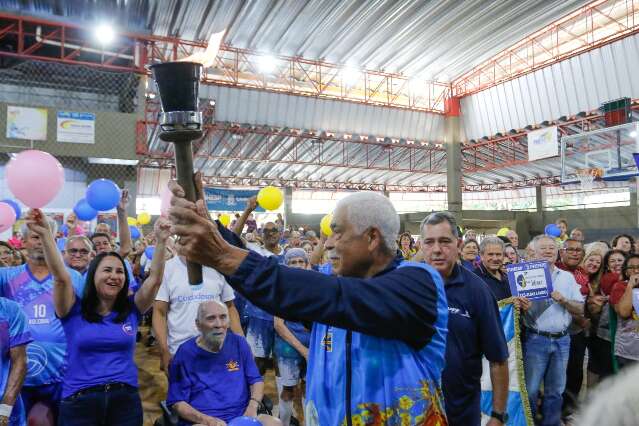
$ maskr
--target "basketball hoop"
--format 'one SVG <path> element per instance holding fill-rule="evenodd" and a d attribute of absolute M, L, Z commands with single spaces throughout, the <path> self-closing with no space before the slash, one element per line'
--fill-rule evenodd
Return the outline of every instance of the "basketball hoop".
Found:
<path fill-rule="evenodd" d="M 582 190 L 592 190 L 593 188 L 595 178 L 601 178 L 603 175 L 603 169 L 599 168 L 585 168 L 581 169 L 577 169 L 576 174 L 580 184 Z"/>

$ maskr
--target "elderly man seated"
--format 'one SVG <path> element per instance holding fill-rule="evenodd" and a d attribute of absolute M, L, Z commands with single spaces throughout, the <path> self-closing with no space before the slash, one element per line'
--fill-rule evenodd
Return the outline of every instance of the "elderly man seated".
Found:
<path fill-rule="evenodd" d="M 257 414 L 263 395 L 263 380 L 259 373 L 248 344 L 244 338 L 228 331 L 230 321 L 227 306 L 216 301 L 207 301 L 199 304 L 196 324 L 200 334 L 184 342 L 176 352 L 169 369 L 169 387 L 167 403 L 180 418 L 180 425 L 200 424 L 207 426 L 222 426 L 240 416 L 256 417 L 263 425 L 282 425 L 278 420 L 270 416 Z"/>

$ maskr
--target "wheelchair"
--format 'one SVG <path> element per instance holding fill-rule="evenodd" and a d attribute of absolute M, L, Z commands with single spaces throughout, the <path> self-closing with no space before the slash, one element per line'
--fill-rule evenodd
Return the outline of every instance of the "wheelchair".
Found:
<path fill-rule="evenodd" d="M 179 422 L 179 418 L 177 414 L 166 404 L 166 401 L 161 401 L 160 406 L 162 410 L 163 416 L 159 418 L 154 422 L 154 426 L 177 426 Z M 260 414 L 272 415 L 273 403 L 271 399 L 266 396 L 264 396 L 260 405 L 258 409 L 257 413 Z M 293 421 L 290 423 L 293 424 Z"/>

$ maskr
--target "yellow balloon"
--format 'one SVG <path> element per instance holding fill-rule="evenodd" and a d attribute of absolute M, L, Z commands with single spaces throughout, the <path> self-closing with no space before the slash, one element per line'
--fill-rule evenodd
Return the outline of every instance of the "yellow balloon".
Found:
<path fill-rule="evenodd" d="M 229 214 L 221 214 L 219 218 L 220 223 L 227 228 L 231 221 L 231 218 Z"/>
<path fill-rule="evenodd" d="M 133 226 L 137 226 L 138 222 L 136 218 L 132 217 L 128 217 L 127 219 L 128 225 Z"/>
<path fill-rule="evenodd" d="M 151 216 L 147 212 L 143 212 L 137 215 L 137 223 L 141 225 L 145 225 L 149 224 L 151 220 Z"/>
<path fill-rule="evenodd" d="M 332 214 L 327 214 L 321 219 L 320 226 L 321 231 L 327 236 L 331 236 L 332 234 L 332 230 L 330 226 L 330 225 L 332 221 Z"/>
<path fill-rule="evenodd" d="M 506 227 L 503 227 L 499 229 L 496 235 L 505 237 L 506 235 L 510 230 L 510 229 Z"/>
<path fill-rule="evenodd" d="M 260 206 L 266 210 L 277 210 L 281 205 L 283 201 L 283 195 L 282 191 L 278 188 L 272 186 L 268 186 L 261 189 L 258 193 L 257 197 L 257 201 Z"/>

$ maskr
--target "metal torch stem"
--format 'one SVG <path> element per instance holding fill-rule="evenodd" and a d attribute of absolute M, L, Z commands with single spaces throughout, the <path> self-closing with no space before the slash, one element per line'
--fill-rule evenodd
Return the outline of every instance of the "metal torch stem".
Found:
<path fill-rule="evenodd" d="M 178 184 L 185 190 L 185 198 L 190 201 L 196 202 L 196 190 L 193 178 L 193 166 L 192 149 L 191 140 L 174 143 L 175 155 L 175 160 Z M 189 283 L 192 285 L 199 285 L 203 283 L 202 268 L 200 264 L 194 263 L 187 260 L 187 268 Z"/>

